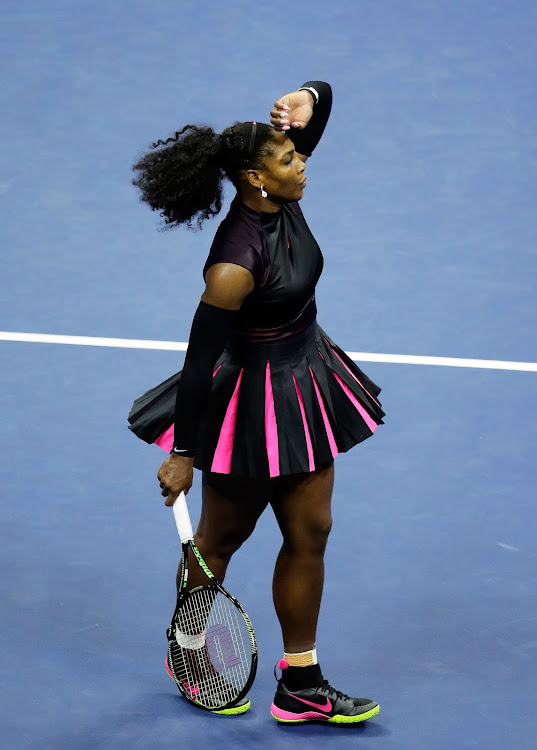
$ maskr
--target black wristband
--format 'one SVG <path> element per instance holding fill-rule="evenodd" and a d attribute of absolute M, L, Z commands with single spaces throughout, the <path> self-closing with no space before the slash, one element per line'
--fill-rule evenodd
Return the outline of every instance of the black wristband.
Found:
<path fill-rule="evenodd" d="M 181 449 L 174 445 L 171 451 L 170 450 L 170 455 L 176 455 L 186 457 L 191 457 L 191 458 L 195 457 L 195 449 Z"/>
<path fill-rule="evenodd" d="M 308 86 L 303 86 L 298 89 L 298 91 L 306 91 L 311 95 L 313 102 L 313 107 L 315 107 L 319 102 L 319 94 L 317 90 L 312 87 Z"/>

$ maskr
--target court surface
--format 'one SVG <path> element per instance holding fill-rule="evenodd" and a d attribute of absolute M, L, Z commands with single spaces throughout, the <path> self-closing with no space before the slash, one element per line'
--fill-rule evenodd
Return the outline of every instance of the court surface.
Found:
<path fill-rule="evenodd" d="M 261 658 L 249 713 L 233 718 L 210 716 L 185 704 L 164 669 L 165 629 L 171 616 L 179 545 L 171 513 L 163 505 L 155 475 L 164 453 L 137 440 L 125 427 L 133 398 L 182 367 L 182 351 L 0 340 L 2 623 L 0 730 L 4 747 L 74 750 L 179 748 L 267 748 L 362 748 L 369 750 L 534 750 L 537 725 L 536 315 L 537 7 L 531 0 L 511 2 L 407 0 L 231 2 L 4 0 L 0 12 L 4 64 L 1 89 L 1 332 L 24 333 L 185 342 L 202 288 L 201 269 L 219 219 L 200 232 L 157 232 L 158 216 L 137 201 L 129 167 L 151 142 L 190 122 L 209 122 L 220 130 L 236 120 L 267 120 L 272 101 L 311 78 L 330 81 L 336 99 L 327 132 L 310 162 L 303 211 L 326 257 L 318 292 L 319 322 L 344 349 L 373 355 L 361 366 L 381 387 L 387 422 L 372 439 L 337 459 L 334 513 L 317 647 L 325 675 L 341 690 L 378 699 L 382 713 L 362 727 L 278 726 L 269 714 L 281 644 L 270 592 L 272 568 L 280 544 L 275 523 L 269 512 L 231 564 L 227 585 L 247 606 L 258 635 Z M 498 367 L 413 364 L 410 356 L 494 360 Z M 199 474 L 189 499 L 194 521 L 199 513 Z"/>

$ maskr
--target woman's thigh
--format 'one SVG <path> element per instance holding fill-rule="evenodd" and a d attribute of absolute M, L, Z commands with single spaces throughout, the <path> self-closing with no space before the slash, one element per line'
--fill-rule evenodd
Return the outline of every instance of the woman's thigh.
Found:
<path fill-rule="evenodd" d="M 237 547 L 248 538 L 253 531 L 258 519 L 265 509 L 270 499 L 270 485 L 263 481 L 239 478 L 203 472 L 202 481 L 202 509 L 197 534 L 207 544 L 216 549 L 225 546 Z"/>

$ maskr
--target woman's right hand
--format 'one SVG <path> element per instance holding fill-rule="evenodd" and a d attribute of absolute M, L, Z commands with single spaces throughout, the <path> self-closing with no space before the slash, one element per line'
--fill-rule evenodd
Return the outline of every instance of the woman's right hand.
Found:
<path fill-rule="evenodd" d="M 288 131 L 291 127 L 295 128 L 304 129 L 312 118 L 313 110 L 313 102 L 312 95 L 307 91 L 304 90 L 292 92 L 281 97 L 274 105 L 274 109 L 270 111 L 271 119 L 271 123 L 276 130 L 280 132 Z"/>
<path fill-rule="evenodd" d="M 162 496 L 166 497 L 165 505 L 171 507 L 174 503 L 181 491 L 187 494 L 193 482 L 193 458 L 171 454 L 163 463 L 158 472 L 158 479 L 160 484 Z"/>

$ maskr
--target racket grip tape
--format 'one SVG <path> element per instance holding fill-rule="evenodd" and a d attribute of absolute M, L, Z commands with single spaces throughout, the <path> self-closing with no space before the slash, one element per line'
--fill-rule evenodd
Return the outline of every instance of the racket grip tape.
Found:
<path fill-rule="evenodd" d="M 192 527 L 188 511 L 185 494 L 181 492 L 172 507 L 173 512 L 179 536 L 182 543 L 193 539 L 193 534 Z"/>

